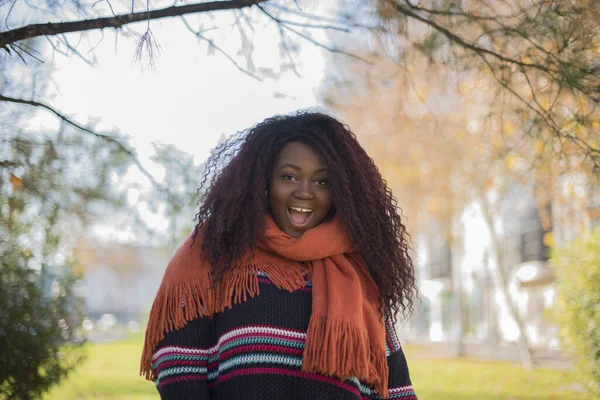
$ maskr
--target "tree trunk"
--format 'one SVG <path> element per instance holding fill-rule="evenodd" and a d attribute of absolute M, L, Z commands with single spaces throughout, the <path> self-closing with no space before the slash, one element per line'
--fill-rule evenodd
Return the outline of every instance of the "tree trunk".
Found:
<path fill-rule="evenodd" d="M 519 337 L 517 343 L 520 356 L 523 367 L 527 369 L 534 369 L 534 362 L 533 353 L 527 337 L 523 321 L 514 302 L 510 298 L 508 282 L 503 266 L 503 256 L 499 250 L 499 239 L 496 232 L 496 225 L 485 198 L 481 198 L 481 203 L 483 214 L 490 233 L 491 243 L 491 255 L 496 261 L 491 269 L 493 280 L 495 285 L 501 292 L 509 311 L 510 316 L 516 322 L 519 333 Z"/>
<path fill-rule="evenodd" d="M 459 261 L 454 259 L 458 258 L 453 250 L 452 252 L 451 261 L 452 273 L 453 299 L 452 304 L 453 324 L 455 324 L 455 335 L 456 341 L 455 346 L 455 356 L 461 358 L 466 356 L 466 352 L 464 340 L 465 331 L 464 308 L 462 281 L 461 264 Z"/>
<path fill-rule="evenodd" d="M 462 288 L 455 286 L 454 291 L 454 298 L 453 311 L 454 317 L 453 319 L 456 325 L 457 333 L 456 331 L 455 356 L 458 358 L 462 358 L 466 356 L 465 339 L 464 341 L 465 332 L 464 309 L 464 305 L 462 292 Z"/>

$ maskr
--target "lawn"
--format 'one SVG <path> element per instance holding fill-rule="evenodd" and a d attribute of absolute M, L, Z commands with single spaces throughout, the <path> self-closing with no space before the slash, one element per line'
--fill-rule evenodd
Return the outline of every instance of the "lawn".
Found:
<path fill-rule="evenodd" d="M 138 376 L 140 358 L 143 342 L 143 338 L 140 334 L 124 340 L 108 343 L 100 343 L 88 344 L 86 361 L 59 386 L 53 390 L 44 398 L 45 400 L 82 399 L 157 400 L 158 396 L 154 384 Z"/>
<path fill-rule="evenodd" d="M 527 371 L 518 364 L 499 362 L 487 362 L 465 359 L 434 359 L 422 357 L 418 349 L 407 348 L 406 352 L 412 379 L 416 392 L 420 400 L 527 400 L 592 400 L 577 390 L 577 375 L 573 372 L 567 372 L 552 370 L 537 369 L 533 371 Z"/>
<path fill-rule="evenodd" d="M 471 360 L 455 360 L 433 359 L 422 356 L 417 348 L 408 348 L 406 352 L 414 385 L 420 400 L 548 400 L 552 399 L 569 400 L 589 400 L 581 393 L 570 390 L 578 377 L 574 373 L 546 370 L 526 371 L 516 364 L 483 362 Z M 101 344 L 89 344 L 87 361 L 60 386 L 46 396 L 44 400 L 73 399 L 100 399 L 139 400 L 158 399 L 154 385 L 138 376 L 142 337 L 136 336 L 126 340 Z"/>

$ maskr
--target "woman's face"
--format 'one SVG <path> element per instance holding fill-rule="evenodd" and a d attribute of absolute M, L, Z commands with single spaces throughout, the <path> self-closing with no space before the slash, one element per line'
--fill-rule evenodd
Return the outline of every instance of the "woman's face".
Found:
<path fill-rule="evenodd" d="M 280 151 L 276 157 L 270 183 L 269 196 L 269 202 L 271 211 L 276 223 L 281 230 L 293 237 L 299 237 L 306 231 L 320 224 L 327 216 L 332 206 L 332 196 L 328 181 L 328 171 L 320 153 L 311 147 L 300 142 L 290 142 Z"/>

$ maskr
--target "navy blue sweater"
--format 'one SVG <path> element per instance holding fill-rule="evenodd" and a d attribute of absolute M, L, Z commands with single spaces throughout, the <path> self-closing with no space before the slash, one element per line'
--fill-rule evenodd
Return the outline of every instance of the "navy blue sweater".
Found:
<path fill-rule="evenodd" d="M 377 392 L 357 379 L 342 380 L 320 374 L 303 372 L 301 368 L 307 328 L 311 312 L 311 287 L 309 283 L 303 288 L 292 293 L 275 287 L 266 275 L 259 276 L 260 294 L 217 315 L 195 319 L 181 329 L 168 333 L 154 351 L 152 368 L 156 378 L 155 383 L 162 400 L 210 399 L 235 400 L 303 400 L 334 399 L 344 400 L 381 399 Z M 389 368 L 389 389 L 390 399 L 417 400 L 412 386 L 406 361 L 391 321 L 386 321 L 387 340 L 386 345 Z"/>

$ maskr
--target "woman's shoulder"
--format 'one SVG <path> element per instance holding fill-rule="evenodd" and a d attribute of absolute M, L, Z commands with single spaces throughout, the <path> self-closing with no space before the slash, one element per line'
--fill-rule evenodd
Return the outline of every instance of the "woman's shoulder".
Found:
<path fill-rule="evenodd" d="M 206 225 L 199 229 L 194 228 L 177 247 L 169 263 L 169 267 L 173 266 L 179 269 L 183 268 L 196 267 L 200 264 L 204 264 L 202 261 L 202 240 Z"/>

